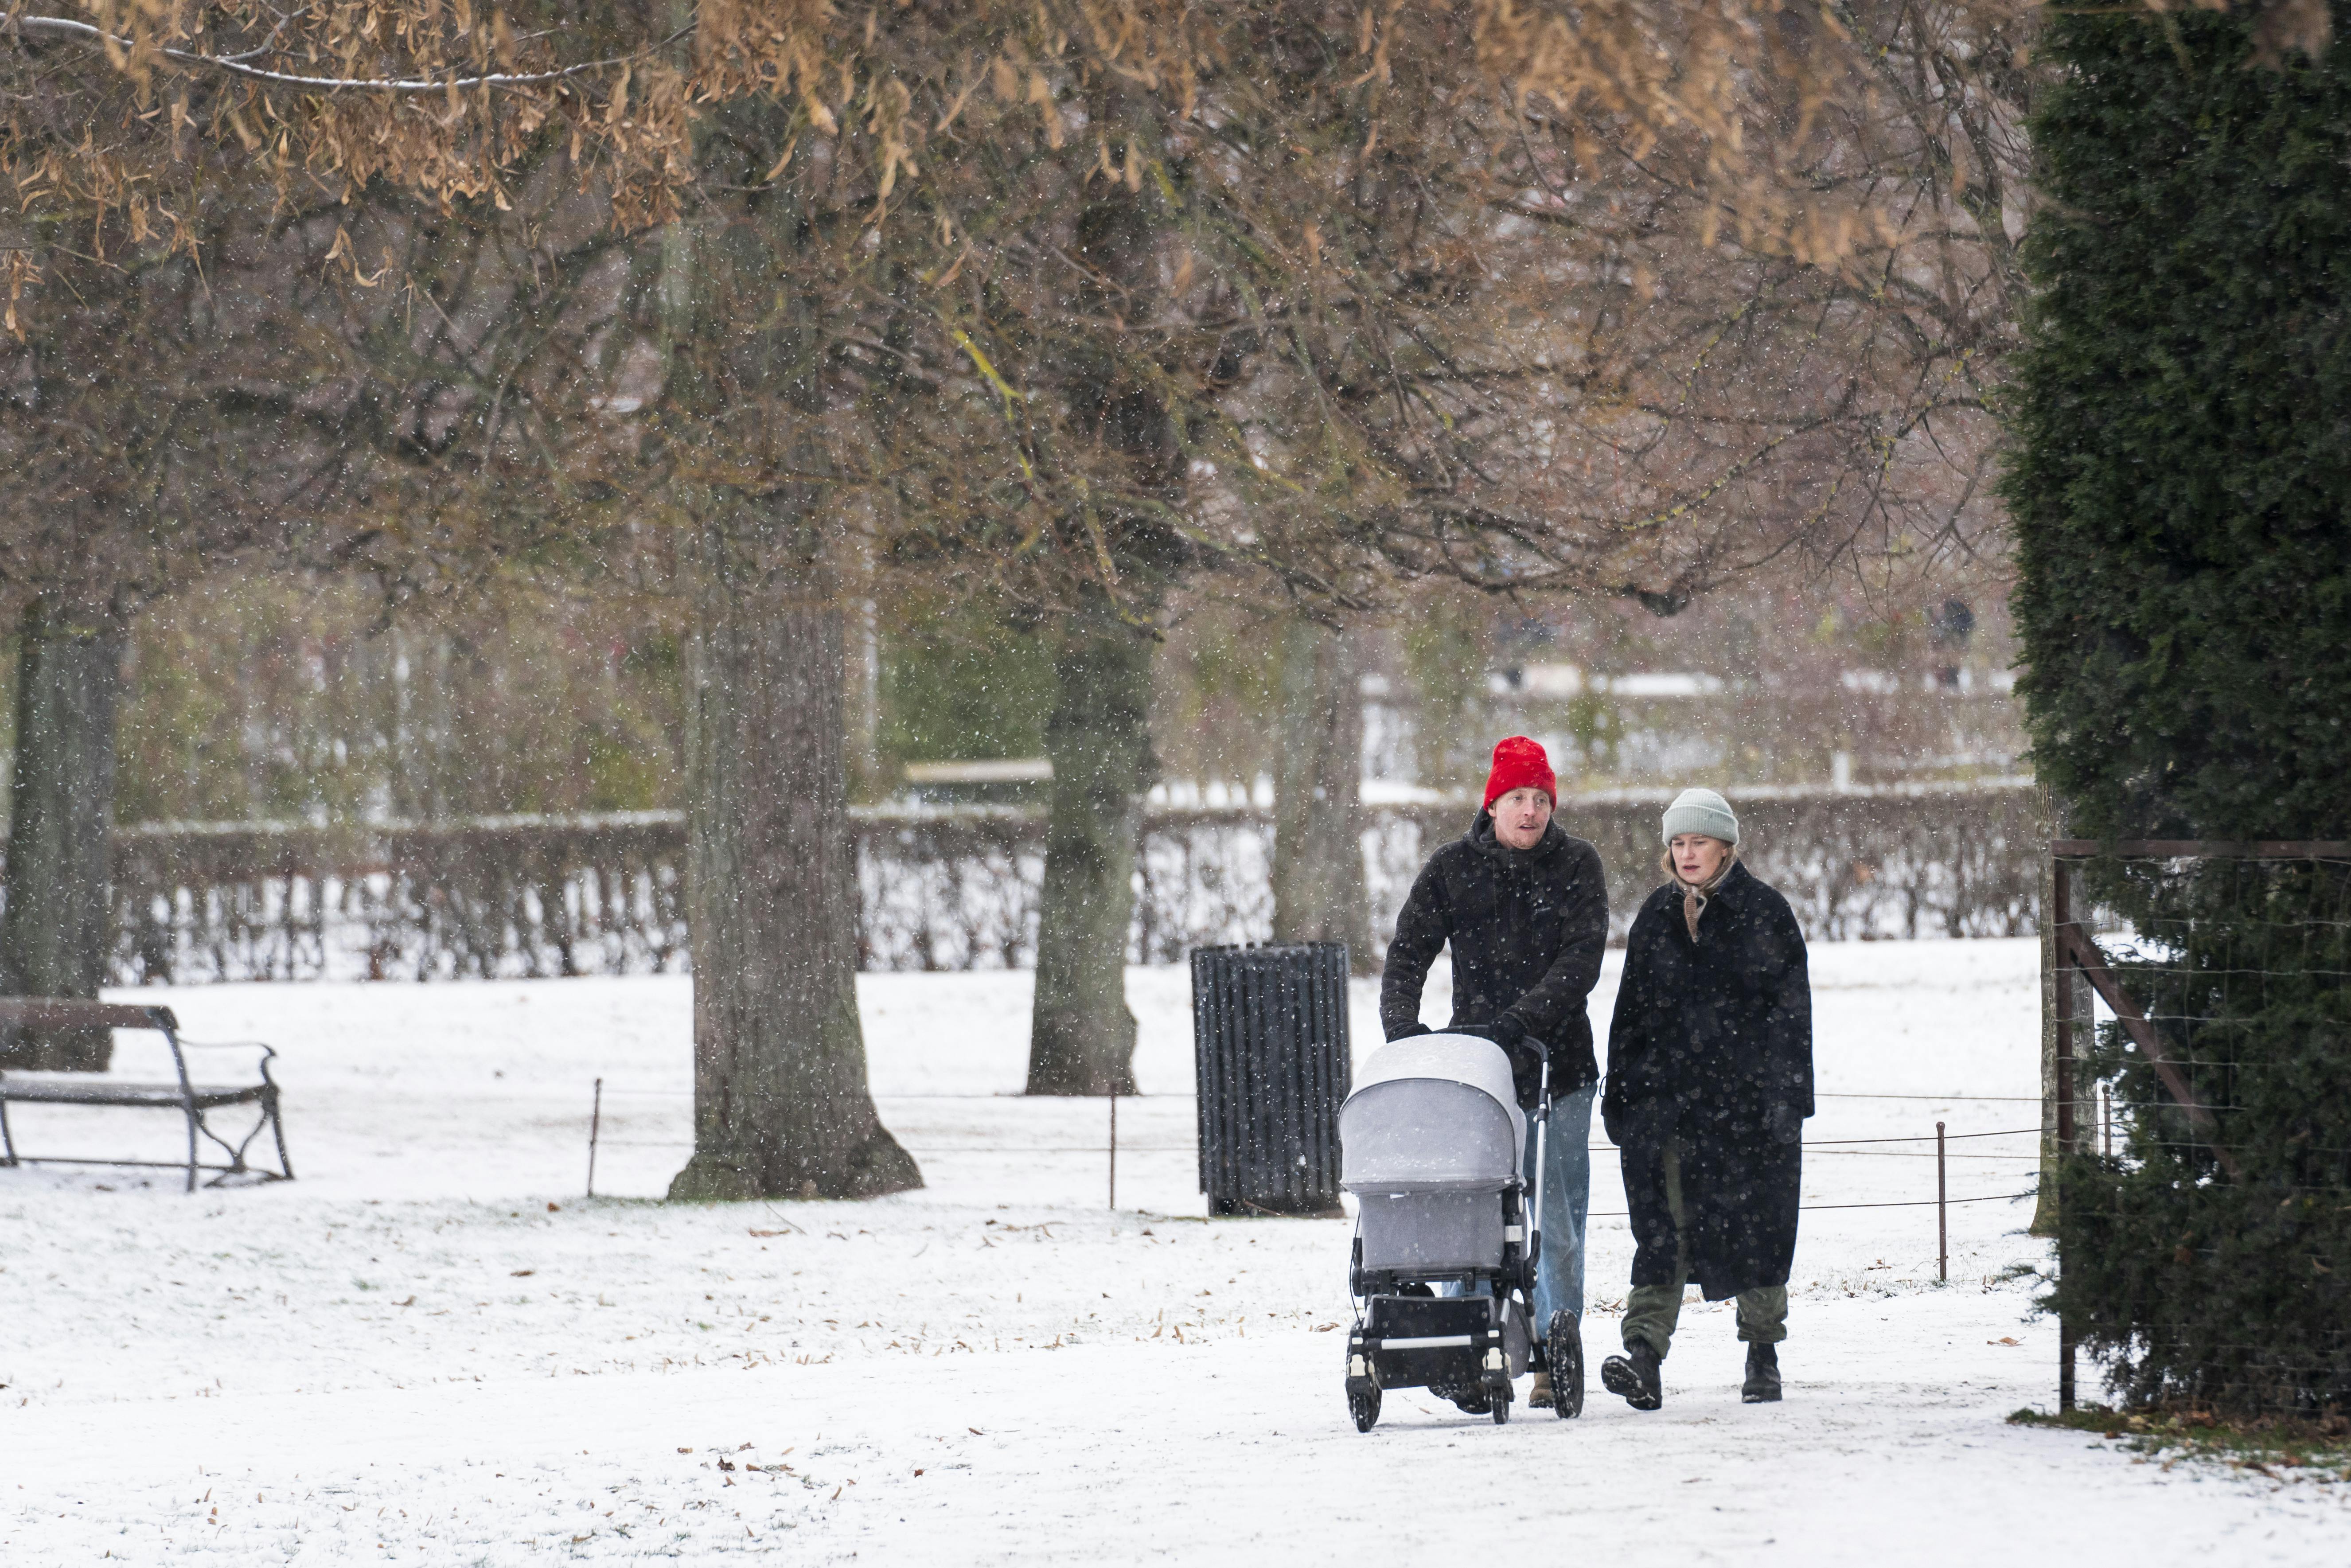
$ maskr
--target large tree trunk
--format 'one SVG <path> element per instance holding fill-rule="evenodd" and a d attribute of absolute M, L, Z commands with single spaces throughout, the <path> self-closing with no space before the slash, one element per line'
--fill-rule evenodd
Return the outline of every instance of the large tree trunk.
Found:
<path fill-rule="evenodd" d="M 1046 730 L 1053 779 L 1039 930 L 1028 1093 L 1083 1095 L 1134 1092 L 1132 1065 L 1136 1027 L 1123 990 L 1142 800 L 1157 770 L 1147 731 L 1154 641 L 1123 622 L 1104 598 L 1093 596 L 1060 628 L 1054 660 L 1056 702 Z"/>
<path fill-rule="evenodd" d="M 0 920 L 0 983 L 8 994 L 95 998 L 107 977 L 112 940 L 109 853 L 124 631 L 117 621 L 78 621 L 50 603 L 36 602 L 26 613 L 20 630 L 15 752 L 7 852 L 5 920 Z M 0 1038 L 0 1063 L 46 1070 L 104 1071 L 110 1058 L 110 1033 L 103 1030 L 25 1031 L 15 1040 Z"/>
<path fill-rule="evenodd" d="M 856 995 L 857 902 L 855 848 L 846 801 L 843 616 L 839 605 L 810 591 L 803 570 L 708 521 L 697 539 L 690 724 L 689 904 L 694 982 L 695 1153 L 670 1186 L 671 1199 L 787 1197 L 864 1198 L 923 1185 L 917 1165 L 882 1125 L 871 1096 Z"/>
<path fill-rule="evenodd" d="M 842 518 L 827 494 L 802 481 L 739 485 L 733 475 L 822 471 L 824 334 L 816 302 L 793 278 L 812 241 L 803 211 L 785 194 L 749 194 L 742 150 L 780 141 L 778 107 L 761 102 L 713 110 L 698 123 L 697 155 L 738 192 L 669 225 L 642 256 L 666 363 L 664 440 L 673 443 L 678 507 L 694 520 L 684 555 L 694 608 L 689 671 L 688 909 L 695 993 L 695 1154 L 670 1186 L 671 1199 L 862 1198 L 922 1186 L 917 1165 L 883 1126 L 872 1099 L 855 986 L 859 936 L 856 850 L 848 813 Z"/>
<path fill-rule="evenodd" d="M 1361 779 L 1363 739 L 1360 658 L 1353 637 L 1300 619 L 1285 627 L 1281 652 L 1272 885 L 1274 941 L 1284 943 L 1340 942 L 1347 944 L 1353 970 L 1368 974 L 1372 960 L 1362 838 Z"/>

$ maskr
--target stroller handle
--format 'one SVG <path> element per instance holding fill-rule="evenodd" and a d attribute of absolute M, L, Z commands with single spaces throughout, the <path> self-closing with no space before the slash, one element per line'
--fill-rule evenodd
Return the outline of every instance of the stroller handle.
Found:
<path fill-rule="evenodd" d="M 1541 1073 L 1534 1167 L 1531 1180 L 1527 1184 L 1531 1189 L 1529 1204 L 1531 1250 L 1539 1248 L 1542 1227 L 1542 1176 L 1546 1166 L 1548 1127 L 1552 1102 L 1549 1092 L 1550 1053 L 1545 1050 Z"/>

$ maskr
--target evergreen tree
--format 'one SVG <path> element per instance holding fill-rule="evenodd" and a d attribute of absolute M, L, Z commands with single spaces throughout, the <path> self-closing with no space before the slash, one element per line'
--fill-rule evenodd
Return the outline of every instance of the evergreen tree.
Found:
<path fill-rule="evenodd" d="M 2019 445 L 2008 483 L 2022 575 L 2016 600 L 2036 761 L 2081 833 L 2113 838 L 2335 840 L 2351 837 L 2351 46 L 2258 60 L 2257 25 L 2238 15 L 2105 13 L 2057 16 L 2046 41 L 2055 77 L 2033 128 L 2048 200 L 2027 247 L 2038 293 L 2012 410 Z M 2092 1061 L 2126 1111 L 2119 1160 L 2077 1155 L 2065 1165 L 2059 1309 L 2133 1400 L 2226 1410 L 2318 1412 L 2351 1399 L 2351 1011 L 2343 985 L 2351 868 L 2334 862 L 2097 862 L 2085 892 L 2137 926 L 2139 960 L 2120 972 L 2218 1126 L 2198 1125 L 2159 1083 L 2147 1059 L 2110 1029 Z M 2338 41 L 2351 8 L 2335 5 Z"/>
<path fill-rule="evenodd" d="M 2061 74 L 2036 126 L 2050 203 L 2028 246 L 2042 288 L 2019 381 L 2017 455 L 2009 485 L 2022 580 L 2016 599 L 2041 775 L 2074 806 L 2075 828 L 2095 836 L 2325 838 L 2351 830 L 2351 729 L 2342 706 L 2351 685 L 2351 55 L 2338 43 L 2322 66 L 2297 55 L 2280 70 L 2247 69 L 2248 26 L 2228 15 L 2062 16 L 2049 38 Z"/>

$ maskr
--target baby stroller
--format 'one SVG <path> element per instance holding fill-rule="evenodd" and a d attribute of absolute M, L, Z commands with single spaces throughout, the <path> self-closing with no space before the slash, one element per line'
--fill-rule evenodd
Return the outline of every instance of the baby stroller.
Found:
<path fill-rule="evenodd" d="M 1533 1364 L 1552 1372 L 1555 1409 L 1562 1418 L 1580 1414 L 1583 1377 L 1579 1338 L 1564 1312 L 1555 1313 L 1541 1344 L 1532 1343 L 1529 1319 L 1541 1240 L 1540 1192 L 1529 1196 L 1520 1168 L 1526 1123 L 1518 1104 L 1508 1056 L 1491 1041 L 1464 1034 L 1430 1034 L 1396 1041 L 1377 1052 L 1341 1110 L 1342 1185 L 1360 1204 L 1350 1281 L 1358 1312 L 1347 1346 L 1346 1394 L 1357 1428 L 1367 1433 L 1378 1419 L 1384 1388 L 1426 1386 L 1502 1426 L 1509 1420 L 1513 1379 Z"/>

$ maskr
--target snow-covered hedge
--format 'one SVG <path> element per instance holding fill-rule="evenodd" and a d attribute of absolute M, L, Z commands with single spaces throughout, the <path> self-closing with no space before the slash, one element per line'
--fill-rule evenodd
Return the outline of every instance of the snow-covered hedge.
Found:
<path fill-rule="evenodd" d="M 145 824 L 118 831 L 115 856 L 119 982 L 350 977 L 434 978 L 658 972 L 686 965 L 682 820 L 673 812 L 564 818 L 517 817 L 340 830 L 284 824 Z M 2005 780 L 1980 788 L 1740 792 L 1750 864 L 1790 895 L 1811 935 L 1823 938 L 2001 936 L 2033 930 L 2037 825 L 2031 787 Z M 1025 966 L 1031 961 L 1044 840 L 1041 815 L 1010 809 L 858 812 L 864 963 L 869 969 L 961 969 Z M 1265 939 L 1270 929 L 1271 813 L 1260 807 L 1155 809 L 1146 812 L 1131 952 L 1137 963 L 1176 963 L 1198 944 Z M 1426 851 L 1468 826 L 1474 800 L 1370 808 L 1364 840 L 1376 939 L 1382 941 Z M 1564 801 L 1562 823 L 1598 845 L 1610 870 L 1613 904 L 1627 916 L 1654 880 L 1659 794 L 1627 792 Z"/>

